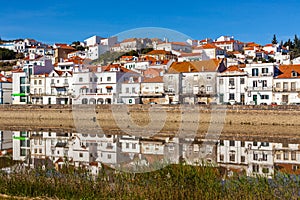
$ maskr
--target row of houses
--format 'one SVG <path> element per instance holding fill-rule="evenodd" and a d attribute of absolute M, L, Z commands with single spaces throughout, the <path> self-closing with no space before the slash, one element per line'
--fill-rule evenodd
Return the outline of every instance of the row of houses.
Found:
<path fill-rule="evenodd" d="M 132 61 L 104 66 L 91 66 L 83 64 L 84 60 L 78 57 L 74 57 L 54 65 L 46 60 L 37 64 L 35 59 L 15 70 L 8 76 L 0 75 L 0 103 L 27 104 L 136 104 L 144 103 L 163 104 L 190 104 L 205 103 L 254 105 L 267 104 L 278 104 L 283 105 L 300 103 L 300 76 L 300 65 L 281 65 L 274 63 L 253 63 L 227 66 L 227 59 L 213 59 L 200 61 L 180 62 L 172 60 L 164 60 L 159 62 L 154 58 L 145 60 Z M 154 50 L 151 55 L 158 51 Z M 162 53 L 162 49 L 157 52 Z"/>
<path fill-rule="evenodd" d="M 296 174 L 300 174 L 300 157 L 299 144 L 292 144 L 281 142 L 245 141 L 223 140 L 209 141 L 197 138 L 185 138 L 158 136 L 146 138 L 142 137 L 123 135 L 87 134 L 71 133 L 39 132 L 13 132 L 12 142 L 13 150 L 13 159 L 23 161 L 28 165 L 32 167 L 43 166 L 52 166 L 59 169 L 67 164 L 89 169 L 91 173 L 97 174 L 103 165 L 129 170 L 138 170 L 134 167 L 151 167 L 151 164 L 176 164 L 183 162 L 190 165 L 210 164 L 225 168 L 228 176 L 233 172 L 248 174 L 248 176 L 259 175 L 270 177 L 277 171 L 281 171 Z"/>

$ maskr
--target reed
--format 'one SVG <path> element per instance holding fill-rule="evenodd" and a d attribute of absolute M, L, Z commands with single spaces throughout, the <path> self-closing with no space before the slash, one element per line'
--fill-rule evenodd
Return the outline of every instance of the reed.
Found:
<path fill-rule="evenodd" d="M 27 170 L 21 172 L 9 174 L 0 173 L 0 193 L 12 196 L 29 197 L 40 197 L 58 199 L 163 199 L 296 199 L 300 198 L 300 181 L 298 177 L 285 174 L 277 173 L 272 180 L 259 176 L 250 178 L 244 175 L 235 175 L 224 180 L 218 168 L 211 166 L 192 166 L 181 164 L 177 165 L 169 165 L 166 167 L 155 171 L 143 173 L 129 173 L 112 170 L 114 169 L 103 168 L 97 177 L 90 176 L 87 171 L 71 168 L 66 168 L 59 172 L 53 169 L 41 170 L 43 169 Z"/>

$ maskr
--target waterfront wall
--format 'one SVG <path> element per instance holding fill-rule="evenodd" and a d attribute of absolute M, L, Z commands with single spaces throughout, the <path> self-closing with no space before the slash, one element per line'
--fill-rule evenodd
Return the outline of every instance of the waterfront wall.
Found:
<path fill-rule="evenodd" d="M 227 139 L 235 139 L 239 140 L 256 139 L 262 141 L 269 141 L 287 139 L 291 142 L 294 141 L 300 141 L 300 106 L 278 106 L 274 107 L 268 106 L 219 106 L 215 105 L 211 106 L 187 105 L 78 105 L 74 106 L 66 105 L 4 105 L 0 107 L 0 129 L 5 130 L 33 130 L 56 131 L 63 132 L 68 131 L 90 133 L 128 134 L 149 136 L 157 134 L 162 135 L 193 135 L 204 138 L 208 137 L 212 139 L 219 138 L 219 132 L 221 132 L 220 138 Z"/>

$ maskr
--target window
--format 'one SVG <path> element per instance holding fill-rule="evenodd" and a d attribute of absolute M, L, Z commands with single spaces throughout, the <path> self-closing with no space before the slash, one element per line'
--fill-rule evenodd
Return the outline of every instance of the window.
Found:
<path fill-rule="evenodd" d="M 219 80 L 219 84 L 222 85 L 223 85 L 224 81 L 223 78 L 220 78 Z"/>
<path fill-rule="evenodd" d="M 134 86 L 132 89 L 132 93 L 136 93 L 135 88 Z"/>
<path fill-rule="evenodd" d="M 91 78 L 90 76 L 90 82 L 94 81 L 93 80 L 92 76 Z"/>
<path fill-rule="evenodd" d="M 268 72 L 268 68 L 262 68 L 262 72 L 263 74 L 267 74 Z"/>
<path fill-rule="evenodd" d="M 198 79 L 198 75 L 194 75 L 194 81 L 197 81 Z"/>
<path fill-rule="evenodd" d="M 230 154 L 230 162 L 235 162 L 235 154 Z"/>
<path fill-rule="evenodd" d="M 296 71 L 292 71 L 292 75 L 290 76 L 294 77 L 297 77 L 297 72 Z"/>
<path fill-rule="evenodd" d="M 241 156 L 241 162 L 244 163 L 245 161 L 245 156 Z"/>
<path fill-rule="evenodd" d="M 220 146 L 224 146 L 224 140 L 220 140 L 219 144 Z"/>
<path fill-rule="evenodd" d="M 83 82 L 83 78 L 81 76 L 79 79 L 79 82 Z"/>
<path fill-rule="evenodd" d="M 229 143 L 230 146 L 235 146 L 235 141 L 234 140 L 230 140 Z"/>
<path fill-rule="evenodd" d="M 136 143 L 132 144 L 132 149 L 136 149 L 136 144 L 134 144 Z"/>
<path fill-rule="evenodd" d="M 245 142 L 243 141 L 241 141 L 241 147 L 245 147 Z"/>
<path fill-rule="evenodd" d="M 269 142 L 261 142 L 261 146 L 266 147 L 270 146 L 269 145 Z"/>
<path fill-rule="evenodd" d="M 129 88 L 127 87 L 126 89 L 126 93 L 129 93 Z"/>
<path fill-rule="evenodd" d="M 262 80 L 262 87 L 267 87 L 267 80 Z"/>
<path fill-rule="evenodd" d="M 229 86 L 234 86 L 235 85 L 234 78 L 230 78 L 229 81 Z"/>
<path fill-rule="evenodd" d="M 283 84 L 283 89 L 284 91 L 288 91 L 288 84 L 289 83 L 285 82 Z"/>
<path fill-rule="evenodd" d="M 257 142 L 255 140 L 253 143 L 253 146 L 257 146 Z"/>
<path fill-rule="evenodd" d="M 20 77 L 20 84 L 25 84 L 26 82 L 26 81 L 25 77 Z"/>
<path fill-rule="evenodd" d="M 267 154 L 263 153 L 262 158 L 263 161 L 267 161 Z"/>
<path fill-rule="evenodd" d="M 253 160 L 258 160 L 258 154 L 257 153 L 253 153 Z"/>
<path fill-rule="evenodd" d="M 253 68 L 252 71 L 252 76 L 258 76 L 258 68 Z"/>
<path fill-rule="evenodd" d="M 269 95 L 261 95 L 261 99 L 269 99 Z"/>
<path fill-rule="evenodd" d="M 128 150 L 129 146 L 129 143 L 126 143 L 126 147 Z"/>
<path fill-rule="evenodd" d="M 83 157 L 83 153 L 79 153 L 79 157 L 82 158 Z"/>
<path fill-rule="evenodd" d="M 37 85 L 37 80 L 34 80 L 34 85 Z"/>
<path fill-rule="evenodd" d="M 234 93 L 230 93 L 229 96 L 229 100 L 235 100 L 235 94 Z"/>
<path fill-rule="evenodd" d="M 42 80 L 39 80 L 39 85 L 42 85 Z"/>
<path fill-rule="evenodd" d="M 209 75 L 208 74 L 206 78 L 208 79 L 206 80 L 211 80 L 213 78 Z"/>
<path fill-rule="evenodd" d="M 276 158 L 277 160 L 281 160 L 281 154 L 279 152 L 277 155 L 276 153 Z"/>
<path fill-rule="evenodd" d="M 94 82 L 97 82 L 98 80 L 98 78 L 96 76 L 94 79 Z"/>
<path fill-rule="evenodd" d="M 281 87 L 281 83 L 276 83 L 276 88 L 280 88 Z"/>
<path fill-rule="evenodd" d="M 220 158 L 219 156 L 220 161 L 224 161 L 224 155 L 222 154 L 220 154 Z"/>
<path fill-rule="evenodd" d="M 107 157 L 109 159 L 111 159 L 111 154 L 108 154 Z"/>
<path fill-rule="evenodd" d="M 27 98 L 25 97 L 20 97 L 20 102 L 26 102 Z"/>
<path fill-rule="evenodd" d="M 255 87 L 253 88 L 258 87 L 258 85 L 257 81 L 253 81 L 253 87 Z"/>
<path fill-rule="evenodd" d="M 291 160 L 296 160 L 296 153 L 297 152 L 293 151 L 291 153 Z"/>
<path fill-rule="evenodd" d="M 220 104 L 221 103 L 225 102 L 224 101 L 224 94 L 220 94 L 219 97 Z"/>
<path fill-rule="evenodd" d="M 211 86 L 207 86 L 206 90 L 207 88 L 207 92 L 211 92 L 212 91 L 212 87 Z"/>
<path fill-rule="evenodd" d="M 285 151 L 284 154 L 284 160 L 289 160 L 289 152 Z"/>
<path fill-rule="evenodd" d="M 291 91 L 296 91 L 296 82 L 291 82 Z"/>
<path fill-rule="evenodd" d="M 263 173 L 268 174 L 269 172 L 269 168 L 263 168 L 262 171 Z"/>
<path fill-rule="evenodd" d="M 240 84 L 245 84 L 245 79 L 244 78 L 240 78 Z"/>
<path fill-rule="evenodd" d="M 107 81 L 111 81 L 111 77 L 107 77 Z"/>

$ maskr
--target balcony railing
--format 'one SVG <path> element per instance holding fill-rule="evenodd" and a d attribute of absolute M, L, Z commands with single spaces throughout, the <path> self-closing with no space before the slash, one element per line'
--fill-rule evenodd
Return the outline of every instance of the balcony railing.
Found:
<path fill-rule="evenodd" d="M 293 88 L 289 89 L 287 88 L 274 88 L 273 91 L 276 92 L 300 92 L 300 88 Z"/>
<path fill-rule="evenodd" d="M 246 91 L 272 91 L 273 87 L 248 87 L 244 89 L 248 90 Z"/>

